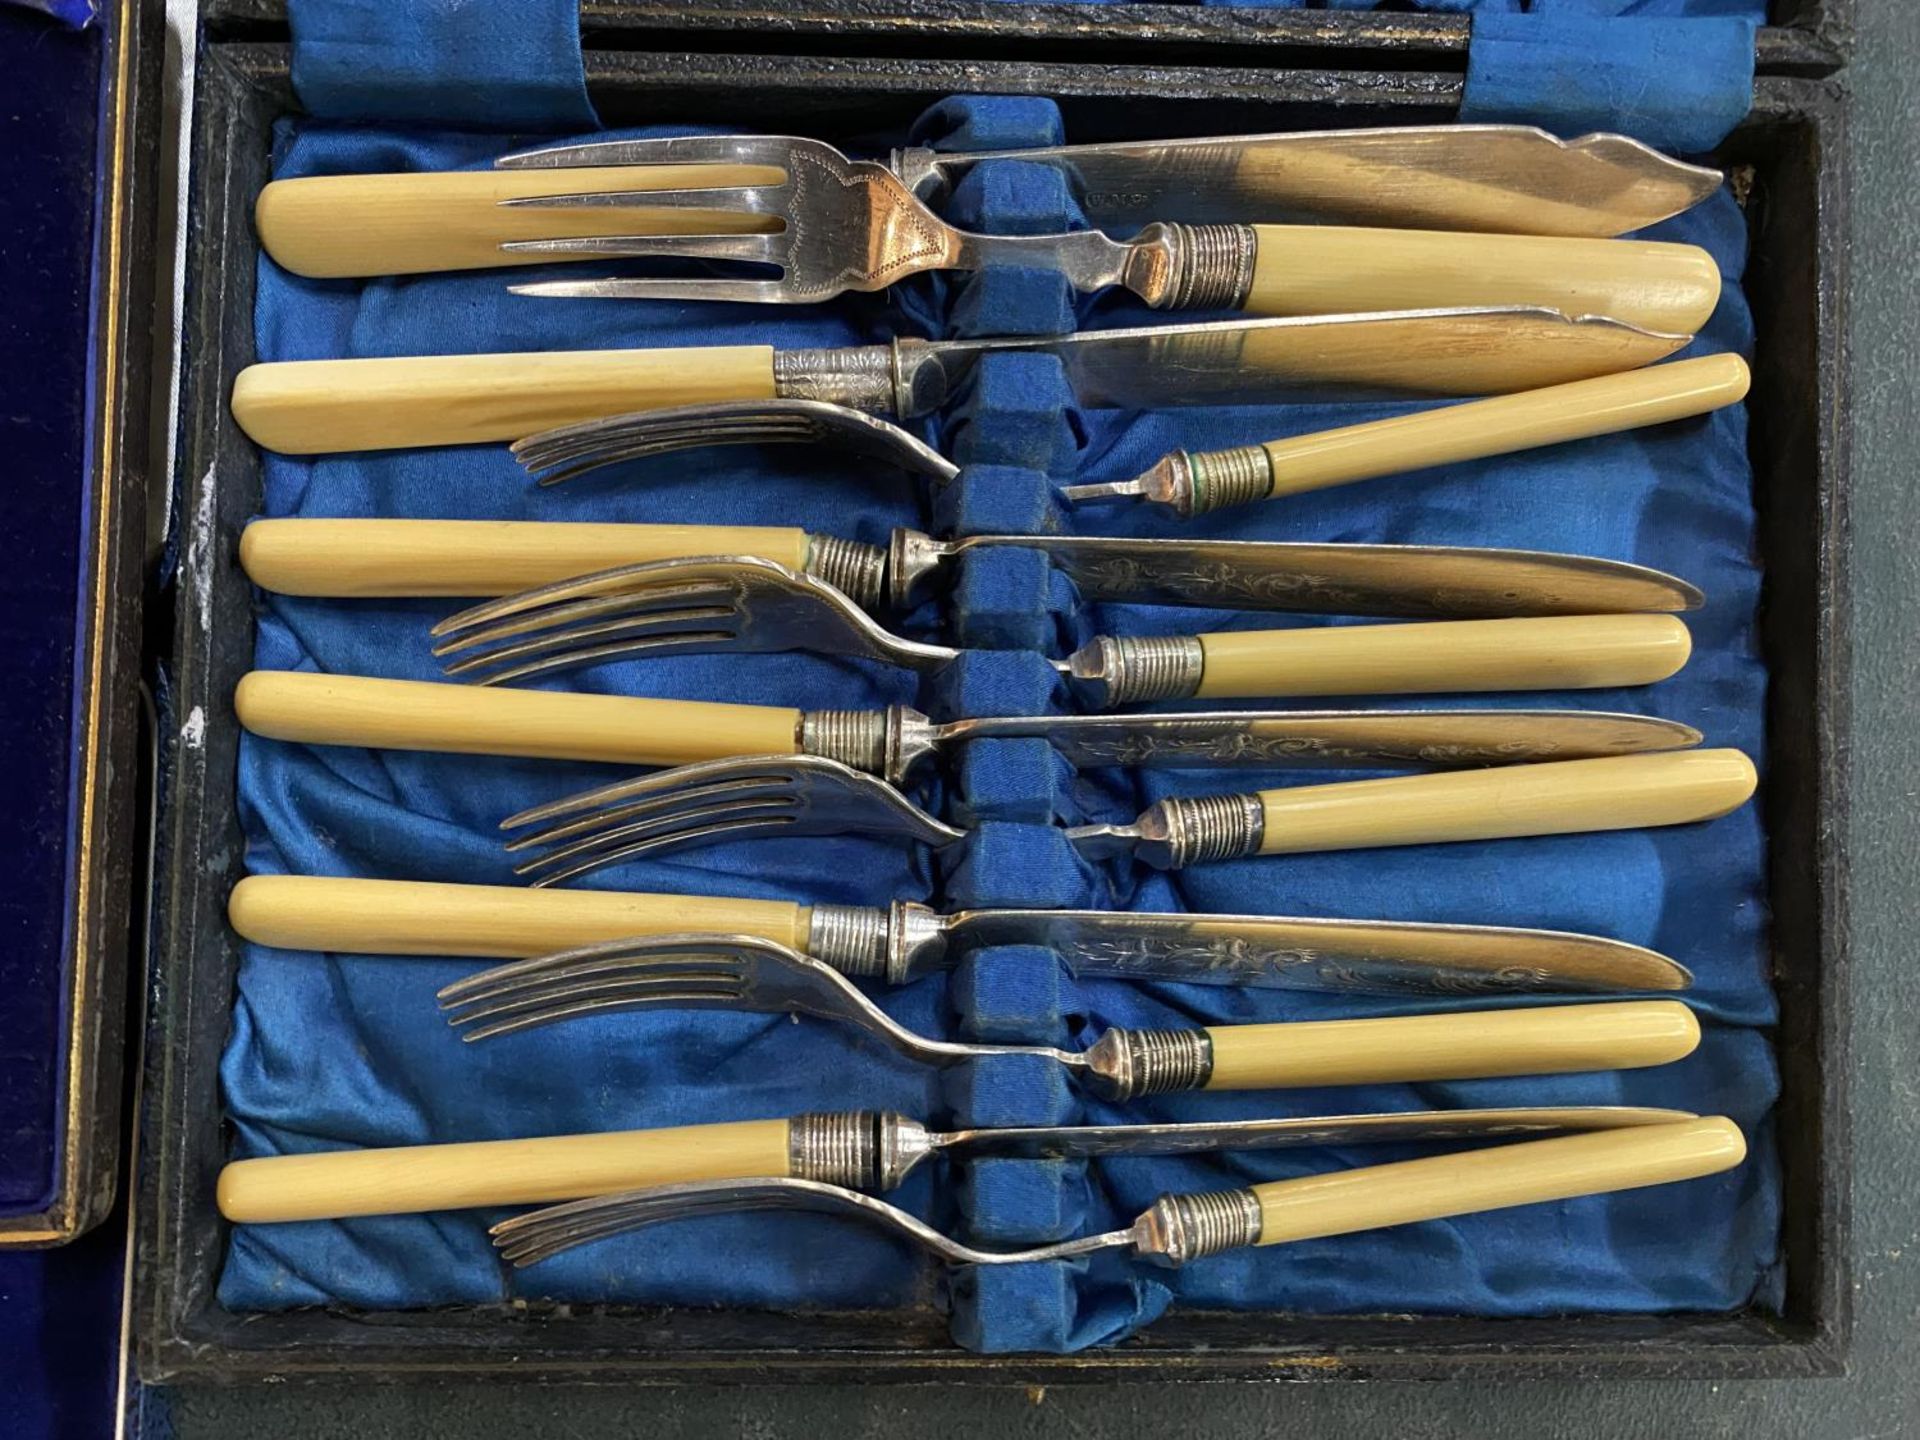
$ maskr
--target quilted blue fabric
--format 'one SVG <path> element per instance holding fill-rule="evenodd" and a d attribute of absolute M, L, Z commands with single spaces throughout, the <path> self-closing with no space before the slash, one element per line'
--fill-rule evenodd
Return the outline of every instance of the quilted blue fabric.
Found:
<path fill-rule="evenodd" d="M 822 1108 L 894 1108 L 938 1126 L 1290 1114 L 1429 1105 L 1624 1102 L 1728 1113 L 1751 1135 L 1752 1159 L 1735 1173 L 1683 1185 L 1220 1257 L 1172 1273 L 1113 1259 L 943 1274 L 872 1232 L 824 1217 L 751 1215 L 593 1245 L 517 1275 L 498 1266 L 484 1237 L 493 1212 L 237 1228 L 220 1292 L 234 1310 L 332 1303 L 384 1308 L 536 1298 L 774 1307 L 943 1307 L 960 1343 L 982 1350 L 1071 1349 L 1120 1340 L 1173 1303 L 1232 1309 L 1511 1315 L 1723 1309 L 1777 1300 L 1778 1181 L 1768 1120 L 1775 1093 L 1758 811 L 1683 830 L 1230 863 L 1169 875 L 1078 860 L 1058 839 L 1061 821 L 1129 815 L 1160 794 L 1289 782 L 1288 775 L 1075 774 L 1036 743 L 990 741 L 953 753 L 931 802 L 979 826 L 971 842 L 937 858 L 866 839 L 762 841 L 622 867 L 593 881 L 609 887 L 862 903 L 1101 905 L 1531 923 L 1603 932 L 1663 949 L 1695 968 L 1706 1038 L 1694 1058 L 1662 1070 L 1546 1079 L 1163 1098 L 1117 1109 L 1071 1091 L 1055 1068 L 1012 1059 L 938 1073 L 910 1066 L 825 1023 L 694 1013 L 615 1017 L 464 1047 L 434 1017 L 432 992 L 475 962 L 247 951 L 223 1073 L 237 1156 L 751 1118 Z M 965 473 L 937 497 L 875 467 L 805 450 L 714 450 L 536 494 L 500 446 L 266 461 L 266 514 L 771 522 L 878 540 L 895 524 L 978 531 L 1054 526 L 1135 533 L 1523 545 L 1631 559 L 1685 574 L 1708 592 L 1691 665 L 1657 690 L 1521 698 L 1670 714 L 1760 756 L 1765 674 L 1753 640 L 1757 587 L 1743 411 L 1496 461 L 1371 482 L 1208 518 L 1190 528 L 1140 512 L 1062 512 L 1052 497 L 1058 476 L 1124 477 L 1174 446 L 1217 447 L 1344 424 L 1404 407 L 1355 404 L 1083 413 L 1048 362 L 1009 356 L 932 428 Z M 260 359 L 760 341 L 788 347 L 881 339 L 891 323 L 926 333 L 1019 333 L 1140 318 L 1114 297 L 1076 301 L 1050 276 L 995 270 L 804 310 L 515 299 L 500 272 L 360 283 L 298 281 L 262 260 L 257 323 Z M 505 813 L 616 775 L 610 767 L 309 748 L 247 739 L 240 787 L 252 870 L 508 883 L 493 827 Z M 1171 633 L 1277 621 L 1220 612 L 1081 605 L 1035 558 L 1012 551 L 961 565 L 949 603 L 914 618 L 971 648 L 963 662 L 925 683 L 864 663 L 798 656 L 627 662 L 554 682 L 603 691 L 844 708 L 907 701 L 942 716 L 1058 709 L 1064 699 L 1027 645 L 1059 653 L 1090 632 Z M 1386 1005 L 1349 997 L 1073 980 L 1046 953 L 1009 947 L 971 955 L 954 973 L 878 996 L 894 1016 L 931 1034 L 1075 1045 L 1106 1025 L 1174 1025 L 1380 1013 Z M 1398 1149 L 1073 1163 L 998 1161 L 922 1172 L 892 1198 L 980 1243 L 1022 1245 L 1124 1221 L 1158 1196 L 1400 1157 Z M 448 604 L 260 599 L 259 665 L 432 679 L 425 629 Z M 480 165 L 501 141 L 303 124 L 279 132 L 274 169 L 283 176 Z M 1008 160 L 975 169 L 948 206 L 954 220 L 994 229 L 1053 229 L 1080 222 L 1053 173 Z M 918 139 L 967 149 L 1058 140 L 1059 116 L 1047 102 L 964 97 L 928 112 Z M 1742 216 L 1725 193 L 1657 232 L 1708 246 L 1730 281 L 1700 349 L 1748 351 Z"/>

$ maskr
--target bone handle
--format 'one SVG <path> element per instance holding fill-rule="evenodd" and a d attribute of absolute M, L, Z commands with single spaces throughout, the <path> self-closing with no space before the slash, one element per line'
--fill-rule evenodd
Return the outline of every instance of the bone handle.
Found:
<path fill-rule="evenodd" d="M 505 241 L 614 235 L 735 233 L 775 228 L 778 220 L 733 211 L 631 206 L 587 206 L 562 209 L 500 205 L 502 200 L 597 191 L 698 189 L 781 183 L 783 171 L 765 166 L 700 165 L 605 167 L 323 176 L 274 181 L 264 188 L 255 205 L 255 229 L 264 248 L 278 264 L 299 275 L 320 278 L 379 276 L 494 267 L 579 258 L 501 251 Z"/>
<path fill-rule="evenodd" d="M 1203 659 L 1199 698 L 1232 699 L 1260 697 L 1590 688 L 1650 684 L 1679 671 L 1690 653 L 1690 635 L 1684 623 L 1669 615 L 1631 614 L 1320 627 L 1285 630 L 1223 632 L 1199 636 Z"/>
<path fill-rule="evenodd" d="M 1272 471 L 1271 497 L 1633 429 L 1707 413 L 1743 399 L 1749 386 L 1749 368 L 1738 355 L 1722 354 L 1689 359 L 1270 442 L 1264 446 Z"/>
<path fill-rule="evenodd" d="M 1251 1186 L 1261 1210 L 1260 1245 L 1350 1233 L 1469 1213 L 1694 1179 L 1729 1170 L 1743 1161 L 1747 1148 L 1739 1128 L 1723 1117 L 1705 1117 L 1678 1122 L 1522 1142 Z"/>
<path fill-rule="evenodd" d="M 772 346 L 739 346 L 314 360 L 257 364 L 244 369 L 235 381 L 231 409 L 243 432 L 263 447 L 293 455 L 510 441 L 548 428 L 634 410 L 722 401 L 770 399 L 775 395 Z"/>
<path fill-rule="evenodd" d="M 1696 246 L 1628 240 L 1478 234 L 1334 226 L 1256 226 L 1257 245 L 1252 284 L 1244 309 L 1256 314 L 1297 315 L 1507 305 L 1537 305 L 1573 315 L 1602 315 L 1653 331 L 1690 335 L 1713 313 L 1722 281 L 1712 257 Z"/>
<path fill-rule="evenodd" d="M 248 730 L 269 738 L 305 743 L 670 766 L 734 756 L 797 753 L 800 711 L 786 708 L 466 686 L 284 671 L 254 671 L 243 677 L 234 694 L 237 716 Z"/>
<path fill-rule="evenodd" d="M 1547 1074 L 1644 1067 L 1670 1062 L 1690 1054 L 1700 1039 L 1697 1020 L 1684 1004 L 1661 1000 L 1348 1020 L 1209 1027 L 1213 1064 L 1206 1090 L 1235 1090 Z"/>
<path fill-rule="evenodd" d="M 1574 760 L 1287 788 L 1259 793 L 1265 827 L 1259 854 L 1275 854 L 1491 839 L 1671 825 L 1717 818 L 1737 808 L 1751 797 L 1758 781 L 1752 762 L 1737 749 L 1715 749 Z"/>
<path fill-rule="evenodd" d="M 581 1198 L 645 1186 L 696 1180 L 789 1175 L 788 1121 L 781 1119 L 587 1135 L 340 1151 L 242 1160 L 225 1166 L 217 1181 L 217 1202 L 224 1217 L 238 1223 L 280 1222 L 534 1203 Z"/>
<path fill-rule="evenodd" d="M 255 520 L 241 535 L 240 560 L 248 576 L 263 589 L 291 595 L 339 597 L 476 597 L 504 595 L 616 567 L 666 559 L 741 554 L 763 557 L 800 571 L 806 564 L 809 541 L 805 531 L 784 527 L 545 522 L 296 518 Z"/>
<path fill-rule="evenodd" d="M 636 936 L 704 932 L 757 935 L 806 953 L 812 908 L 787 902 L 732 898 L 281 875 L 244 877 L 229 895 L 228 916 L 233 929 L 248 941 L 284 949 L 394 955 L 463 956 L 516 959 Z"/>

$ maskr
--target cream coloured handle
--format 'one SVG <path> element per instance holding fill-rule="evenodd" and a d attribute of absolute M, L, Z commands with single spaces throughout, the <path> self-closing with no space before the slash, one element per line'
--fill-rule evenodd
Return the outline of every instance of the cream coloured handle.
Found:
<path fill-rule="evenodd" d="M 1366 479 L 1619 432 L 1707 413 L 1743 399 L 1751 380 L 1747 363 L 1737 355 L 1721 354 L 1689 359 L 1265 443 L 1273 477 L 1270 498 Z"/>
<path fill-rule="evenodd" d="M 1255 314 L 1298 315 L 1531 304 L 1575 315 L 1601 315 L 1649 330 L 1690 335 L 1711 315 L 1719 296 L 1722 278 L 1710 254 L 1692 245 L 1627 240 L 1481 234 L 1338 226 L 1255 226 L 1257 245 L 1251 288 L 1243 309 Z"/>
<path fill-rule="evenodd" d="M 270 738 L 304 743 L 669 766 L 742 755 L 796 754 L 801 712 L 787 708 L 494 688 L 285 671 L 256 671 L 243 676 L 235 692 L 236 715 L 249 731 Z"/>
<path fill-rule="evenodd" d="M 263 247 L 276 263 L 298 275 L 320 278 L 364 277 L 508 266 L 582 257 L 506 252 L 499 247 L 506 241 L 617 235 L 738 233 L 778 228 L 778 218 L 722 209 L 646 208 L 642 199 L 632 205 L 555 208 L 504 206 L 502 200 L 589 192 L 711 188 L 782 183 L 784 171 L 768 166 L 679 165 L 320 176 L 274 181 L 264 188 L 255 205 L 255 228 Z"/>
<path fill-rule="evenodd" d="M 1563 1073 L 1645 1067 L 1680 1059 L 1696 1048 L 1700 1031 L 1693 1013 L 1678 1001 L 1656 1000 L 1365 1019 L 1209 1027 L 1214 1066 L 1204 1089 L 1232 1090 L 1398 1082 Z"/>
<path fill-rule="evenodd" d="M 1198 698 L 1227 699 L 1263 697 L 1590 688 L 1650 684 L 1678 672 L 1690 653 L 1690 634 L 1681 620 L 1660 613 L 1317 627 L 1285 630 L 1222 632 L 1198 636 L 1204 661 Z"/>
<path fill-rule="evenodd" d="M 1259 793 L 1265 825 L 1260 855 L 1494 839 L 1671 825 L 1717 818 L 1749 800 L 1758 782 L 1752 762 L 1738 749 L 1712 749 L 1562 761 L 1287 788 Z"/>
<path fill-rule="evenodd" d="M 339 597 L 475 597 L 504 595 L 620 566 L 667 559 L 742 554 L 764 557 L 799 571 L 806 566 L 810 538 L 804 530 L 786 527 L 548 522 L 294 518 L 254 520 L 241 534 L 240 561 L 250 579 L 264 589 L 288 595 Z"/>
<path fill-rule="evenodd" d="M 218 1177 L 216 1196 L 221 1215 L 237 1223 L 281 1222 L 547 1202 L 580 1198 L 681 1181 L 789 1175 L 788 1121 L 779 1119 L 612 1133 L 343 1151 L 251 1159 L 229 1163 Z"/>
<path fill-rule="evenodd" d="M 1261 1211 L 1260 1245 L 1343 1234 L 1476 1212 L 1695 1179 L 1729 1170 L 1743 1161 L 1747 1150 L 1740 1129 L 1725 1117 L 1705 1117 L 1678 1122 L 1529 1141 L 1251 1186 Z"/>
<path fill-rule="evenodd" d="M 743 346 L 516 353 L 273 362 L 248 366 L 235 380 L 230 407 L 243 432 L 264 448 L 293 455 L 469 444 L 513 439 L 553 427 L 635 410 L 734 400 L 770 399 L 775 395 L 772 346 Z"/>
<path fill-rule="evenodd" d="M 781 901 L 619 892 L 260 874 L 243 878 L 229 895 L 228 916 L 233 929 L 248 941 L 277 948 L 365 954 L 524 958 L 636 936 L 703 932 L 758 935 L 805 954 L 809 943 L 811 907 Z"/>

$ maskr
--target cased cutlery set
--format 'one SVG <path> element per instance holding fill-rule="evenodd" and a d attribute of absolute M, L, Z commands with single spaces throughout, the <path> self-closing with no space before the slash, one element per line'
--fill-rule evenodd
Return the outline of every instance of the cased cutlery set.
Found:
<path fill-rule="evenodd" d="M 1154 307 L 1246 316 L 1023 336 L 780 349 L 767 345 L 315 360 L 254 365 L 234 384 L 233 416 L 260 446 L 295 455 L 507 442 L 538 484 L 642 483 L 678 452 L 721 445 L 825 445 L 877 486 L 956 485 L 960 468 L 901 424 L 961 397 L 989 356 L 1023 353 L 1056 365 L 1083 410 L 1381 395 L 1448 399 L 1401 416 L 1227 449 L 1173 451 L 1129 479 L 1078 478 L 1057 493 L 1093 534 L 893 532 L 884 545 L 795 527 L 367 518 L 259 519 L 242 536 L 241 563 L 261 590 L 298 597 L 461 601 L 417 634 L 446 682 L 262 669 L 243 678 L 234 707 L 247 731 L 274 741 L 657 767 L 500 819 L 525 887 L 256 875 L 232 892 L 234 929 L 266 947 L 500 960 L 440 990 L 445 1021 L 474 1043 L 615 1012 L 696 1009 L 800 1015 L 924 1065 L 1044 1061 L 1098 1097 L 1590 1072 L 1666 1064 L 1692 1052 L 1700 1026 L 1678 999 L 1540 999 L 1685 991 L 1692 976 L 1675 960 L 1615 939 L 1538 928 L 1115 909 L 881 907 L 552 887 L 623 863 L 735 841 L 857 834 L 963 851 L 978 824 L 921 787 L 976 741 L 1039 740 L 1073 770 L 1333 768 L 1414 772 L 1236 791 L 1227 780 L 1053 831 L 1079 864 L 1167 869 L 1319 852 L 1685 825 L 1729 814 L 1754 793 L 1752 762 L 1674 720 L 1567 709 L 1165 709 L 1171 703 L 1650 686 L 1686 664 L 1699 592 L 1683 578 L 1609 559 L 1514 549 L 1101 535 L 1137 499 L 1187 519 L 1308 491 L 1695 417 L 1742 399 L 1748 372 L 1732 354 L 1672 361 L 1718 301 L 1720 273 L 1696 247 L 1616 239 L 1700 201 L 1721 179 L 1613 135 L 1563 142 L 1525 127 L 1457 126 L 1085 146 L 1014 152 L 1065 177 L 1090 228 L 1053 235 L 971 234 L 941 217 L 950 188 L 989 156 L 910 150 L 859 161 L 812 139 L 722 136 L 578 143 L 507 156 L 490 172 L 302 178 L 268 185 L 255 216 L 266 251 L 294 274 L 336 279 L 572 261 L 577 268 L 512 287 L 528 297 L 810 303 L 884 289 L 921 272 L 1016 265 Z M 1710 1175 L 1740 1163 L 1745 1143 L 1732 1122 L 1674 1110 L 1550 1106 L 1157 1124 L 936 1129 L 899 1114 L 853 1111 L 664 1129 L 238 1160 L 220 1178 L 222 1212 L 245 1224 L 566 1201 L 495 1226 L 496 1245 L 517 1266 L 641 1226 L 723 1211 L 792 1208 L 859 1216 L 957 1265 L 1064 1259 L 1115 1247 L 1173 1265 L 1223 1251 Z M 1082 604 L 1373 618 L 1373 623 L 1099 634 L 1092 616 L 1052 654 L 1053 714 L 925 714 L 906 706 L 811 709 L 573 690 L 568 676 L 636 658 L 799 651 L 939 677 L 969 650 L 940 620 L 968 564 L 1006 551 L 1039 554 Z M 1516 1137 L 1518 1142 L 1158 1201 L 1127 1228 L 1025 1250 L 976 1249 L 871 1196 L 936 1158 L 1071 1158 Z M 1328 1020 L 1095 1030 L 1085 1048 L 953 1041 L 901 1024 L 861 987 L 910 985 L 996 945 L 1046 949 L 1076 978 L 1403 996 L 1527 997 L 1522 1006 Z"/>

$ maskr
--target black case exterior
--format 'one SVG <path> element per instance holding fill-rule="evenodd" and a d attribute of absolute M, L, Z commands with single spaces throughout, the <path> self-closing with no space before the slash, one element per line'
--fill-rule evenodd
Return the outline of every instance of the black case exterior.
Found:
<path fill-rule="evenodd" d="M 785 1313 L 583 1307 L 227 1313 L 214 1296 L 227 1235 L 212 1198 L 225 1148 L 217 1067 L 227 1030 L 238 944 L 223 920 L 226 894 L 241 872 L 231 691 L 253 654 L 251 596 L 231 543 L 259 503 L 259 459 L 226 410 L 232 378 L 251 358 L 255 246 L 248 217 L 267 172 L 270 124 L 294 108 L 284 35 L 255 0 L 226 0 L 210 15 L 194 96 L 179 470 L 182 513 L 211 513 L 221 542 L 193 555 L 182 588 L 203 602 L 180 608 L 170 665 L 179 707 L 205 707 L 205 745 L 175 751 L 159 830 L 156 964 L 136 1299 L 143 1371 L 149 1380 L 489 1374 L 662 1383 L 834 1380 L 1047 1384 L 1131 1380 L 1787 1375 L 1833 1373 L 1843 1365 L 1849 1322 L 1847 1258 L 1845 813 L 1847 708 L 1844 123 L 1838 91 L 1805 78 L 1762 78 L 1753 112 L 1714 158 L 1735 171 L 1747 195 L 1753 252 L 1747 282 L 1759 333 L 1750 431 L 1767 574 L 1761 631 L 1772 674 L 1765 807 L 1771 846 L 1774 963 L 1783 1016 L 1779 1035 L 1787 1290 L 1785 1314 L 1478 1319 L 1173 1312 L 1121 1347 L 1072 1355 L 981 1356 L 954 1348 L 936 1311 Z M 1075 140 L 1450 121 L 1461 96 L 1461 76 L 1429 69 L 1357 70 L 880 57 L 849 54 L 658 52 L 644 18 L 601 43 L 608 12 L 638 16 L 641 4 L 589 7 L 588 79 L 606 123 L 708 122 L 829 139 L 907 121 L 930 101 L 960 91 L 1056 97 Z M 773 48 L 781 37 L 760 35 L 734 49 Z"/>
<path fill-rule="evenodd" d="M 952 52 L 957 45 L 982 58 L 1070 60 L 1084 56 L 1088 45 L 1108 46 L 1123 63 L 1175 60 L 1236 66 L 1464 70 L 1472 16 L 1461 14 L 1286 9 L 1244 4 L 1014 3 L 1010 0 L 582 0 L 582 25 L 590 41 L 665 49 L 737 49 L 746 35 L 755 49 L 841 54 L 878 43 L 887 55 Z M 1855 0 L 1771 0 L 1767 22 L 1756 34 L 1756 66 L 1760 73 L 1824 76 L 1843 66 L 1851 50 Z"/>
<path fill-rule="evenodd" d="M 85 493 L 72 698 L 75 744 L 70 771 L 48 779 L 67 793 L 57 802 L 66 831 L 45 861 L 67 866 L 61 982 L 65 1014 L 46 1062 L 55 1068 L 61 1114 L 45 1208 L 0 1218 L 0 1247 L 36 1248 L 65 1243 L 100 1222 L 114 1205 L 125 1142 L 121 1120 L 131 924 L 143 887 L 134 874 L 144 820 L 140 703 L 143 550 L 145 541 L 156 178 L 161 96 L 158 18 L 138 0 L 108 0 L 101 6 L 102 88 L 95 183 L 97 210 L 92 258 L 94 309 L 91 334 L 90 446 L 84 470 L 68 480 Z"/>

